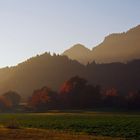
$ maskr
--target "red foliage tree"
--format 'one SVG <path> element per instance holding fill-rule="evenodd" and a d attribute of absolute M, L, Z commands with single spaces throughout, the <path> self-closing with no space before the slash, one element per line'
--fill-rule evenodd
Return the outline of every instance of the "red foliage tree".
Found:
<path fill-rule="evenodd" d="M 105 93 L 105 96 L 113 97 L 117 97 L 118 96 L 118 92 L 117 89 L 113 88 L 109 88 L 111 89 L 107 89 Z"/>
<path fill-rule="evenodd" d="M 102 98 L 103 98 L 103 102 L 104 106 L 111 107 L 118 106 L 120 104 L 119 101 L 119 97 L 117 89 L 113 88 L 108 88 L 110 89 L 106 89 L 103 93 Z"/>
<path fill-rule="evenodd" d="M 29 100 L 29 101 L 28 105 L 33 108 L 37 110 L 44 110 L 50 107 L 52 102 L 52 98 L 54 94 L 54 93 L 51 89 L 47 87 L 44 87 L 40 89 L 34 91 L 33 94 Z"/>
<path fill-rule="evenodd" d="M 100 96 L 100 90 L 99 86 L 94 87 L 94 86 L 88 84 L 86 80 L 77 76 L 73 77 L 64 83 L 61 87 L 59 92 L 59 96 L 61 101 L 61 105 L 62 103 L 63 107 L 68 108 L 90 108 L 94 106 L 96 101 L 96 105 L 99 99 L 98 97 Z"/>

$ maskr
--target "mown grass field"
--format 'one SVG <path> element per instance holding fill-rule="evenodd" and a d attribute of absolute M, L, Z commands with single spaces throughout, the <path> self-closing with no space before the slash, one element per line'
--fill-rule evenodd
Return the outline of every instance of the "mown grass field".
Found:
<path fill-rule="evenodd" d="M 19 122 L 20 126 L 23 128 L 35 128 L 44 129 L 61 132 L 65 132 L 80 133 L 92 136 L 107 136 L 115 138 L 115 137 L 122 138 L 133 139 L 140 140 L 140 114 L 138 113 L 115 113 L 95 112 L 83 112 L 75 113 L 55 112 L 51 112 L 49 113 L 40 113 L 20 114 L 0 114 L 0 122 L 1 126 L 6 126 L 11 120 L 15 120 Z"/>

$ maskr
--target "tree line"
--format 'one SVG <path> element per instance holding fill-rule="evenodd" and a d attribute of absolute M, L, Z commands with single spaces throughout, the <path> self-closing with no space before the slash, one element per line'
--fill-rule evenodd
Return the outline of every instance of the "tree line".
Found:
<path fill-rule="evenodd" d="M 120 93 L 117 89 L 113 87 L 104 89 L 101 86 L 97 85 L 95 86 L 88 83 L 85 79 L 78 76 L 75 76 L 64 82 L 60 88 L 57 92 L 52 90 L 52 89 L 45 86 L 40 89 L 34 90 L 33 94 L 28 99 L 26 108 L 27 110 L 36 111 L 45 111 L 53 109 L 85 109 L 104 108 L 120 108 L 137 110 L 140 109 L 140 90 L 132 91 L 131 91 L 126 94 Z M 21 97 L 18 93 L 11 91 L 8 92 L 3 94 L 0 98 L 0 109 L 1 111 L 15 108 L 19 105 Z"/>
<path fill-rule="evenodd" d="M 58 92 L 56 92 L 51 89 L 47 87 L 44 87 L 40 89 L 34 91 L 28 102 L 28 106 L 32 109 L 40 111 L 42 110 L 53 109 L 84 109 L 103 108 L 114 108 L 135 109 L 140 109 L 140 90 L 132 91 L 126 94 L 120 93 L 117 89 L 112 87 L 110 88 L 103 89 L 102 87 L 98 85 L 94 86 L 88 83 L 85 79 L 78 76 L 75 76 L 63 83 Z"/>

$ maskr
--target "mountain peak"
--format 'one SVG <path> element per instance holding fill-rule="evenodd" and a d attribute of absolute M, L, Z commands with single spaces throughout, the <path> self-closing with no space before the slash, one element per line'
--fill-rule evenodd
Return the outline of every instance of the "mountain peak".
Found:
<path fill-rule="evenodd" d="M 69 51 L 71 50 L 74 51 L 72 50 L 76 50 L 80 51 L 78 50 L 83 51 L 89 51 L 91 50 L 87 48 L 83 45 L 79 43 L 80 44 L 76 44 L 74 45 L 69 49 L 65 51 L 65 52 L 69 50 Z"/>
<path fill-rule="evenodd" d="M 62 55 L 65 55 L 69 57 L 70 59 L 79 61 L 79 62 L 83 64 L 87 64 L 89 61 L 86 60 L 90 60 L 91 54 L 91 50 L 85 47 L 85 46 L 81 44 L 77 44 L 75 45 L 74 45 L 69 49 L 65 51 L 64 52 Z"/>

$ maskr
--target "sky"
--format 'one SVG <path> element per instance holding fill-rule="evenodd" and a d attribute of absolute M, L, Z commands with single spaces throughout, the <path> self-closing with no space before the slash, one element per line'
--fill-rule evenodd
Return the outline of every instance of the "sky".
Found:
<path fill-rule="evenodd" d="M 33 56 L 46 52 L 57 53 L 61 54 L 65 50 L 69 48 L 75 44 L 80 43 L 91 49 L 103 41 L 104 37 L 111 33 L 117 33 L 127 31 L 127 30 L 140 24 L 140 0 L 0 0 L 0 67 L 10 66 L 15 65 Z"/>

